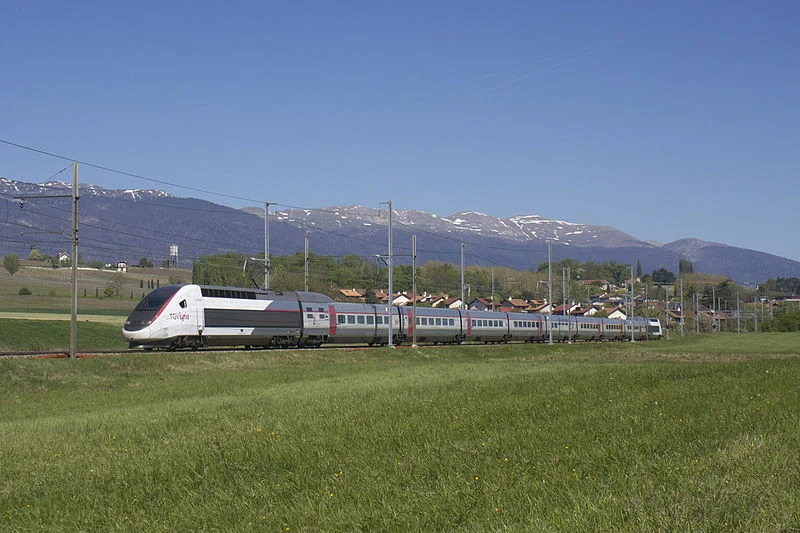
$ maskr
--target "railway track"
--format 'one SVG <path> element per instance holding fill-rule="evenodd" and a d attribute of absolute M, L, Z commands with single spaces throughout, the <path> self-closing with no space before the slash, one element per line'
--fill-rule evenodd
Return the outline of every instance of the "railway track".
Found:
<path fill-rule="evenodd" d="M 164 353 L 206 353 L 211 352 L 218 353 L 249 352 L 262 351 L 266 352 L 307 350 L 308 351 L 317 351 L 325 348 L 302 348 L 298 347 L 276 348 L 243 348 L 207 347 L 194 350 L 157 350 L 136 349 L 110 350 L 100 350 L 84 351 L 77 354 L 77 358 L 90 358 L 102 356 L 125 355 L 151 353 L 155 354 Z M 0 359 L 21 358 L 60 359 L 69 359 L 69 351 L 49 350 L 47 351 L 14 351 L 0 352 Z M 346 351 L 369 349 L 373 348 L 366 345 L 336 345 L 326 347 Z M 399 348 L 411 348 L 411 346 L 395 346 Z"/>

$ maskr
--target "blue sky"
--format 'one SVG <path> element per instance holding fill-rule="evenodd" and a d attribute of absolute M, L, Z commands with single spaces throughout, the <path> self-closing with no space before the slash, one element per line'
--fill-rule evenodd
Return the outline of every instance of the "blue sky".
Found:
<path fill-rule="evenodd" d="M 798 174 L 800 110 L 800 5 L 796 2 L 317 2 L 40 2 L 4 2 L 0 8 L 4 28 L 0 49 L 0 139 L 178 185 L 252 200 L 215 196 L 82 167 L 80 181 L 112 188 L 160 188 L 180 196 L 196 196 L 235 207 L 273 203 L 313 208 L 341 204 L 373 206 L 391 199 L 396 209 L 419 209 L 445 216 L 466 209 L 503 217 L 526 214 L 619 228 L 636 237 L 666 242 L 690 236 L 800 259 Z M 32 182 L 44 181 L 67 164 L 57 159 L 0 143 L 0 176 Z"/>

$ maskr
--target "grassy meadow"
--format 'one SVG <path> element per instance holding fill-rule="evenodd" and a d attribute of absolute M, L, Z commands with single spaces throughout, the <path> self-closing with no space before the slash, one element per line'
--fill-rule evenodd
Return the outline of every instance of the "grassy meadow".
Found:
<path fill-rule="evenodd" d="M 800 376 L 800 336 L 795 334 L 692 336 L 667 342 L 539 346 L 490 346 L 379 350 L 256 351 L 232 353 L 155 353 L 68 360 L 0 360 L 0 529 L 16 531 L 110 530 L 419 531 L 788 531 L 800 529 L 800 401 L 796 389 Z"/>

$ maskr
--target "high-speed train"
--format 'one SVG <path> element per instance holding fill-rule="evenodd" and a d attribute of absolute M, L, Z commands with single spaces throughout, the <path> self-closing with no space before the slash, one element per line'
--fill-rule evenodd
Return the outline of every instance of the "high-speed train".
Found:
<path fill-rule="evenodd" d="M 418 307 L 415 321 L 412 308 L 377 304 L 335 302 L 327 296 L 312 292 L 279 292 L 268 290 L 188 284 L 164 286 L 151 291 L 135 307 L 123 326 L 123 335 L 131 347 L 177 349 L 210 346 L 280 347 L 317 347 L 323 344 L 356 344 L 381 345 L 388 344 L 390 320 L 393 344 L 402 344 L 416 337 L 417 343 L 438 344 L 473 342 L 496 343 L 519 342 L 542 342 L 549 339 L 551 330 L 553 340 L 639 340 L 658 339 L 663 335 L 658 319 L 636 317 L 626 320 L 601 318 Z"/>

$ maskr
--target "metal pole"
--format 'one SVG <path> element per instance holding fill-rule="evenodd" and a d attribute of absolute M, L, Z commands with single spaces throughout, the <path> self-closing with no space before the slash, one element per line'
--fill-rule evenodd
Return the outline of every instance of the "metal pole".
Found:
<path fill-rule="evenodd" d="M 388 324 L 388 345 L 391 349 L 393 346 L 393 281 L 392 242 L 392 201 L 387 201 L 389 214 L 388 224 L 388 300 L 387 304 Z"/>
<path fill-rule="evenodd" d="M 549 325 L 548 329 L 549 335 L 549 339 L 548 344 L 553 345 L 552 330 L 552 318 L 553 314 L 552 293 L 552 272 L 551 245 L 551 241 L 547 240 L 548 248 L 548 302 L 550 307 L 550 311 L 548 314 L 548 319 Z"/>
<path fill-rule="evenodd" d="M 465 283 L 465 273 L 464 252 L 465 244 L 461 242 L 461 310 L 465 309 L 464 293 Z"/>
<path fill-rule="evenodd" d="M 680 277 L 680 300 L 681 310 L 680 321 L 681 337 L 685 336 L 684 335 L 684 300 L 683 285 L 683 281 Z"/>
<path fill-rule="evenodd" d="M 571 277 L 570 272 L 570 268 L 571 267 L 567 266 L 566 275 L 567 273 L 566 280 L 566 301 L 569 302 L 570 296 L 569 285 Z M 568 336 L 568 342 L 571 335 L 571 315 L 569 311 L 567 312 Z M 571 304 L 568 304 L 571 311 Z"/>
<path fill-rule="evenodd" d="M 417 345 L 416 338 L 417 340 L 417 296 L 416 273 L 416 235 L 412 235 L 412 292 L 413 296 L 412 309 L 412 322 L 411 320 L 413 330 L 412 339 L 412 347 L 416 349 Z"/>
<path fill-rule="evenodd" d="M 631 303 L 631 342 L 635 342 L 634 335 L 634 328 L 633 319 L 635 314 L 634 309 L 634 267 L 631 263 L 630 267 L 631 271 L 631 285 L 630 289 Z"/>
<path fill-rule="evenodd" d="M 737 290 L 737 333 L 741 333 L 740 320 L 740 304 L 739 293 Z"/>
<path fill-rule="evenodd" d="M 70 337 L 70 358 L 73 359 L 77 358 L 77 297 L 78 293 L 77 280 L 78 246 L 78 230 L 77 226 L 78 214 L 78 164 L 73 162 L 73 189 L 72 193 L 73 203 L 72 216 L 73 220 L 72 257 L 71 265 L 72 269 L 72 295 Z"/>
<path fill-rule="evenodd" d="M 494 273 L 492 268 L 491 270 L 491 311 L 495 311 L 494 296 Z"/>
<path fill-rule="evenodd" d="M 566 268 L 562 266 L 562 317 L 567 315 L 566 288 Z M 569 330 L 569 324 L 568 322 L 567 338 L 567 342 L 569 342 L 570 331 Z"/>
<path fill-rule="evenodd" d="M 753 312 L 754 318 L 754 332 L 758 332 L 757 325 L 758 316 L 757 305 L 757 295 L 754 295 L 754 314 Z"/>
<path fill-rule="evenodd" d="M 269 251 L 269 202 L 265 202 L 265 220 L 264 233 L 265 255 L 264 287 L 265 290 L 269 288 L 269 272 L 270 268 Z"/>
<path fill-rule="evenodd" d="M 699 292 L 695 292 L 695 299 L 696 321 L 696 332 L 699 336 L 700 332 L 700 318 L 699 309 L 700 303 L 699 296 Z"/>
<path fill-rule="evenodd" d="M 712 317 L 712 333 L 716 331 L 716 315 L 717 311 L 716 307 L 716 303 L 715 286 L 712 285 L 712 299 L 711 303 Z"/>
<path fill-rule="evenodd" d="M 669 338 L 669 305 L 668 286 L 666 285 L 664 286 L 665 290 L 665 323 L 666 325 L 665 330 L 665 334 L 667 341 Z"/>
<path fill-rule="evenodd" d="M 309 288 L 309 243 L 308 232 L 306 232 L 304 240 L 305 247 L 304 270 L 304 276 L 305 284 L 304 282 L 305 291 L 308 292 Z"/>

